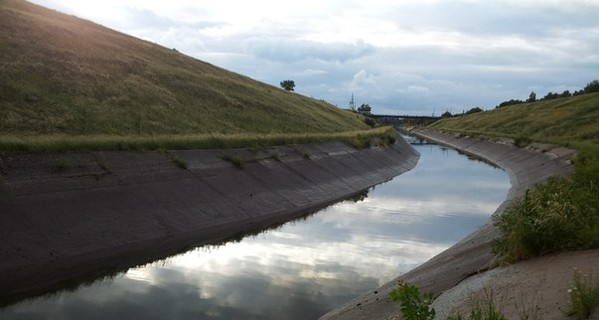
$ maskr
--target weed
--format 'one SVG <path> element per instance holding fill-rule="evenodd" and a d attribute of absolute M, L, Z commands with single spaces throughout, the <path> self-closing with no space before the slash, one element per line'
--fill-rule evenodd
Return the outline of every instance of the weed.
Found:
<path fill-rule="evenodd" d="M 350 140 L 350 142 L 354 148 L 360 150 L 368 148 L 371 146 L 371 137 L 366 136 L 362 135 L 357 135 L 357 136 Z"/>
<path fill-rule="evenodd" d="M 431 306 L 433 300 L 432 295 L 428 294 L 421 295 L 421 294 L 418 288 L 405 282 L 400 282 L 397 289 L 393 289 L 389 294 L 392 301 L 399 301 L 401 305 L 400 309 L 404 320 L 432 320 L 435 316 L 435 311 Z"/>
<path fill-rule="evenodd" d="M 540 309 L 538 300 L 541 296 L 540 294 L 532 298 L 528 297 L 528 301 L 524 301 L 526 300 L 525 294 L 520 290 L 520 301 L 515 303 L 515 308 L 519 315 L 519 320 L 538 320 L 542 319 L 539 313 Z"/>
<path fill-rule="evenodd" d="M 577 319 L 588 319 L 594 311 L 599 305 L 599 287 L 593 281 L 592 276 L 584 276 L 577 270 L 574 275 L 574 282 L 573 287 L 569 289 L 571 308 L 569 315 L 573 316 Z"/>
<path fill-rule="evenodd" d="M 495 305 L 492 290 L 488 289 L 490 290 L 485 290 L 485 296 L 474 299 L 472 299 L 473 307 L 470 311 L 469 317 L 467 319 L 469 320 L 508 320 Z M 462 320 L 466 319 L 461 314 L 451 314 L 447 319 L 450 320 Z"/>
<path fill-rule="evenodd" d="M 183 160 L 179 158 L 173 158 L 172 160 L 175 165 L 179 168 L 185 170 L 189 167 L 188 166 L 187 163 Z"/>
<path fill-rule="evenodd" d="M 83 162 L 65 158 L 60 158 L 53 161 L 50 166 L 53 172 L 60 172 L 73 168 L 77 167 L 78 168 L 83 168 L 87 167 L 87 164 Z"/>
<path fill-rule="evenodd" d="M 102 152 L 100 152 L 97 157 L 96 160 L 98 165 L 105 173 L 110 174 L 112 173 L 112 170 L 108 167 L 106 158 L 104 153 Z"/>
<path fill-rule="evenodd" d="M 222 158 L 223 160 L 228 161 L 233 164 L 236 168 L 241 169 L 243 169 L 245 166 L 245 162 L 242 158 L 237 155 L 224 155 Z"/>
<path fill-rule="evenodd" d="M 188 164 L 182 159 L 177 156 L 173 151 L 167 150 L 168 151 L 164 151 L 171 160 L 174 165 L 178 168 L 184 170 L 185 170 L 188 168 Z"/>
<path fill-rule="evenodd" d="M 309 153 L 305 152 L 303 152 L 302 155 L 303 158 L 307 160 L 310 160 L 311 159 L 311 155 Z"/>
<path fill-rule="evenodd" d="M 514 145 L 520 148 L 521 148 L 525 147 L 531 143 L 531 139 L 528 137 L 523 136 L 519 136 L 514 139 Z"/>

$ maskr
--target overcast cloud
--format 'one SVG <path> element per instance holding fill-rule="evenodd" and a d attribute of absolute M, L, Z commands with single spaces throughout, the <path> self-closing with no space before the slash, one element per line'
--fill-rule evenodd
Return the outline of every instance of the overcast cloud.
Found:
<path fill-rule="evenodd" d="M 358 104 L 369 103 L 375 113 L 410 114 L 439 114 L 448 109 L 455 113 L 476 106 L 488 109 L 510 98 L 525 99 L 532 90 L 540 97 L 551 91 L 578 90 L 592 80 L 599 78 L 599 0 L 535 1 L 530 0 L 450 1 L 435 0 L 305 1 L 151 0 L 33 0 L 38 4 L 94 21 L 113 29 L 157 43 L 219 66 L 276 86 L 281 80 L 293 79 L 299 93 L 346 107 L 353 93 Z"/>

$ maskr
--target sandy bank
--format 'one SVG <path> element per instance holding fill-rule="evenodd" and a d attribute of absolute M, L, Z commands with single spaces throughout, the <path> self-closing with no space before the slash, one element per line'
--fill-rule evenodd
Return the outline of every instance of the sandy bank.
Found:
<path fill-rule="evenodd" d="M 1 156 L 0 164 L 0 302 L 7 302 L 64 287 L 67 283 L 76 283 L 170 255 L 198 245 L 217 241 L 280 223 L 312 212 L 412 169 L 420 155 L 400 137 L 395 145 L 358 150 L 346 144 L 334 142 L 287 147 L 279 147 L 258 151 L 244 149 L 226 150 L 200 150 L 161 152 L 98 152 L 36 155 L 29 154 Z M 223 160 L 224 156 L 242 160 L 243 168 L 239 169 L 230 162 Z"/>
<path fill-rule="evenodd" d="M 438 296 L 470 277 L 488 269 L 493 259 L 490 249 L 491 241 L 498 236 L 498 231 L 491 223 L 487 223 L 455 245 L 411 271 L 378 288 L 367 293 L 324 315 L 321 319 L 386 319 L 398 313 L 398 305 L 389 301 L 388 294 L 398 280 L 406 281 L 415 285 L 423 291 Z M 514 147 L 510 143 L 457 136 L 428 131 L 417 131 L 418 135 L 469 154 L 482 158 L 501 167 L 509 174 L 511 185 L 507 198 L 494 214 L 500 213 L 514 199 L 523 194 L 526 189 L 537 183 L 545 181 L 548 177 L 570 174 L 573 169 L 570 160 L 575 152 L 564 148 L 554 148 L 542 151 Z"/>

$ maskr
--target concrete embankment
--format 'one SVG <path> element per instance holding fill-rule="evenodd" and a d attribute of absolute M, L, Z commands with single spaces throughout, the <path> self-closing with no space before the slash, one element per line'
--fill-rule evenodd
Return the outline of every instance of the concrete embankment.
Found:
<path fill-rule="evenodd" d="M 389 301 L 389 291 L 396 287 L 397 281 L 406 281 L 420 288 L 422 292 L 430 293 L 436 297 L 473 275 L 488 269 L 492 263 L 491 242 L 500 234 L 490 221 L 460 242 L 411 271 L 378 288 L 367 293 L 324 315 L 321 319 L 387 319 L 398 313 L 398 304 Z M 509 174 L 511 185 L 507 198 L 494 214 L 500 214 L 510 202 L 522 195 L 526 190 L 535 184 L 545 181 L 548 177 L 566 175 L 570 174 L 573 170 L 570 160 L 574 155 L 574 151 L 559 147 L 539 146 L 543 151 L 530 148 L 517 148 L 510 143 L 451 135 L 437 132 L 421 130 L 415 133 L 422 137 L 450 147 L 493 163 L 504 169 Z"/>
<path fill-rule="evenodd" d="M 393 146 L 358 150 L 344 143 L 336 142 L 272 148 L 259 151 L 243 149 L 227 150 L 198 150 L 163 152 L 104 152 L 4 155 L 0 160 L 0 304 L 61 288 L 68 284 L 89 280 L 139 264 L 150 262 L 201 244 L 211 243 L 281 223 L 317 210 L 412 169 L 420 156 L 407 142 L 399 138 Z"/>

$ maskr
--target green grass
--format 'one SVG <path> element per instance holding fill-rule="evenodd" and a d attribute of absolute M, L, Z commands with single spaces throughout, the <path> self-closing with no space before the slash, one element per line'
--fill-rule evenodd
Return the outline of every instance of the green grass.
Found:
<path fill-rule="evenodd" d="M 328 103 L 283 90 L 217 67 L 166 48 L 119 33 L 88 21 L 49 10 L 21 0 L 5 0 L 0 3 L 0 133 L 3 148 L 13 144 L 39 145 L 45 143 L 83 146 L 85 140 L 91 140 L 90 145 L 100 149 L 128 149 L 134 144 L 153 149 L 155 144 L 180 145 L 184 139 L 186 144 L 211 145 L 226 144 L 232 140 L 249 140 L 288 135 L 300 140 L 302 135 L 336 134 L 369 129 L 362 116 L 338 108 Z M 39 136 L 41 143 L 32 142 Z M 272 138 L 282 140 L 289 138 Z"/>
<path fill-rule="evenodd" d="M 242 134 L 166 135 L 138 136 L 95 135 L 87 136 L 52 135 L 38 136 L 0 136 L 0 152 L 54 152 L 77 151 L 105 151 L 112 150 L 135 151 L 160 150 L 211 149 L 249 147 L 260 148 L 278 145 L 299 144 L 337 140 L 351 143 L 358 147 L 362 146 L 372 139 L 378 138 L 382 141 L 394 141 L 394 131 L 392 127 L 379 127 L 374 129 L 331 133 L 302 133 Z"/>
<path fill-rule="evenodd" d="M 489 136 L 506 137 L 517 139 L 523 143 L 534 141 L 552 143 L 577 147 L 581 145 L 599 145 L 599 93 L 592 93 L 573 97 L 550 100 L 532 103 L 525 103 L 458 117 L 442 119 L 432 124 L 430 128 L 474 134 L 480 134 Z"/>
<path fill-rule="evenodd" d="M 494 243 L 493 250 L 501 262 L 509 263 L 557 251 L 599 248 L 599 93 L 594 93 L 574 97 L 510 106 L 465 116 L 442 120 L 432 124 L 430 128 L 485 136 L 512 137 L 516 145 L 522 147 L 534 141 L 563 145 L 577 149 L 578 155 L 575 161 L 575 172 L 571 177 L 551 178 L 545 183 L 538 185 L 529 190 L 521 200 L 511 206 L 501 215 L 496 218 L 495 222 L 502 232 L 502 236 Z"/>

